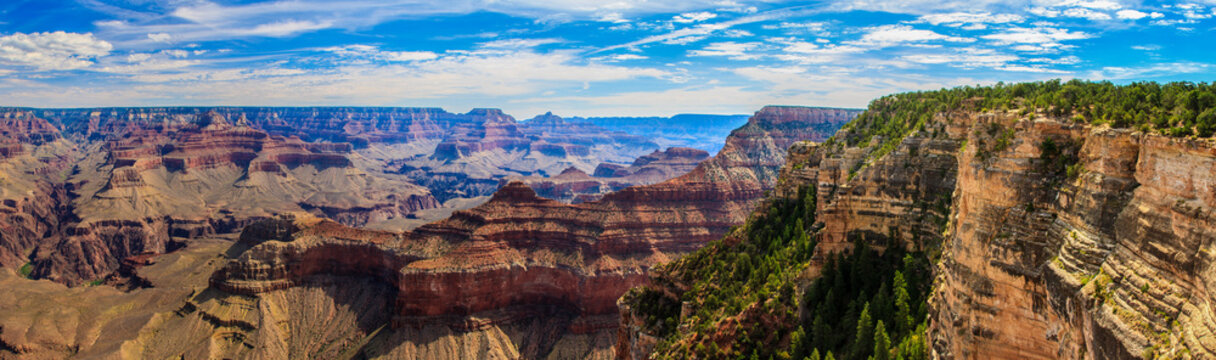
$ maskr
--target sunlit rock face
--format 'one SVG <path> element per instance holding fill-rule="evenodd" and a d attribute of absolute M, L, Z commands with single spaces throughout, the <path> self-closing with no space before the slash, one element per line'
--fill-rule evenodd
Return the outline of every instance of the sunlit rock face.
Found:
<path fill-rule="evenodd" d="M 757 113 L 756 120 L 732 135 L 723 151 L 686 174 L 658 184 L 630 187 L 578 205 L 543 198 L 523 182 L 508 182 L 486 204 L 454 213 L 450 218 L 403 233 L 372 232 L 345 227 L 329 221 L 304 222 L 283 220 L 248 227 L 242 237 L 251 247 L 212 276 L 211 287 L 230 293 L 262 297 L 309 284 L 321 276 L 354 275 L 375 278 L 393 287 L 397 293 L 390 310 L 393 329 L 424 328 L 438 323 L 466 331 L 505 328 L 535 317 L 559 326 L 567 335 L 610 339 L 616 335 L 617 299 L 625 290 L 645 282 L 648 268 L 699 248 L 741 222 L 767 190 L 772 189 L 786 148 L 798 137 L 823 139 L 817 127 L 839 126 L 856 114 L 832 109 L 796 108 L 768 108 Z M 672 157 L 698 156 L 702 151 L 675 148 Z M 639 167 L 669 158 L 658 154 L 637 161 Z M 613 341 L 603 341 L 597 351 L 610 355 Z M 779 130 L 779 137 L 765 137 L 768 128 Z M 831 116 L 806 116 L 819 111 L 831 112 Z M 575 316 L 571 318 L 550 315 L 554 311 Z M 263 229 L 289 229 L 288 235 Z M 777 157 L 756 159 L 751 156 Z"/>
<path fill-rule="evenodd" d="M 854 238 L 884 246 L 895 244 L 915 249 L 940 244 L 942 250 L 930 305 L 929 338 L 934 355 L 944 358 L 1046 359 L 1065 358 L 1134 358 L 1157 355 L 1201 358 L 1211 356 L 1210 294 L 1205 288 L 1211 265 L 1204 253 L 1214 236 L 1211 185 L 1216 149 L 1209 140 L 1183 139 L 1083 124 L 1041 113 L 1030 116 L 1016 112 L 959 111 L 935 115 L 926 127 L 901 140 L 892 151 L 874 159 L 866 155 L 884 139 L 846 147 L 850 129 L 837 133 L 838 142 L 826 144 L 802 143 L 792 147 L 773 196 L 790 197 L 807 184 L 818 187 L 818 257 L 850 249 Z M 619 337 L 624 354 L 647 354 L 646 331 L 637 327 Z M 637 315 L 625 310 L 625 321 Z"/>
<path fill-rule="evenodd" d="M 122 259 L 135 255 L 162 253 L 180 246 L 187 239 L 216 234 L 239 232 L 244 225 L 279 213 L 311 211 L 354 226 L 440 206 L 425 188 L 410 184 L 404 176 L 366 172 L 353 166 L 351 143 L 315 143 L 268 133 L 250 126 L 244 117 L 233 121 L 217 111 L 209 111 L 175 122 L 133 122 L 124 127 L 123 134 L 68 145 L 85 147 L 62 178 L 37 179 L 49 189 L 45 202 L 54 211 L 29 209 L 45 225 L 37 229 L 42 243 L 34 250 L 28 240 L 12 241 L 26 245 L 12 247 L 31 258 L 32 276 L 73 284 L 99 279 L 116 269 Z M 21 137 L 30 147 L 57 139 L 51 125 L 30 126 L 32 113 L 23 111 L 24 125 L 12 127 L 38 135 Z M 54 196 L 56 185 L 65 196 Z"/>

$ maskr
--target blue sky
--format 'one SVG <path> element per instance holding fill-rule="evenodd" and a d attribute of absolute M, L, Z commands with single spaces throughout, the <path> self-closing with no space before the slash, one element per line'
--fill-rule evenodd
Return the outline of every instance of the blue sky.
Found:
<path fill-rule="evenodd" d="M 499 107 L 522 119 L 550 110 L 562 116 L 667 115 L 678 113 L 749 113 L 766 104 L 863 107 L 874 97 L 900 91 L 1057 78 L 1105 79 L 1121 83 L 1139 80 L 1212 82 L 1216 73 L 1216 0 L 1161 2 L 1109 0 L 781 1 L 707 0 L 491 0 L 398 1 L 372 0 L 201 1 L 189 0 L 7 0 L 0 4 L 0 105 L 50 107 L 201 105 L 286 105 L 438 106 L 461 112 L 474 107 Z"/>

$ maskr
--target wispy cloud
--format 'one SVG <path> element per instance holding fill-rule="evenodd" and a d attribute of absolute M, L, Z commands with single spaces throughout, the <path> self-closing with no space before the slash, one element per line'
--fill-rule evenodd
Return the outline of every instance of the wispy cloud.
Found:
<path fill-rule="evenodd" d="M 79 0 L 91 13 L 88 18 L 47 19 L 45 14 L 4 14 L 21 32 L 0 33 L 0 101 L 15 105 L 51 106 L 210 104 L 281 105 L 349 105 L 502 106 L 525 112 L 547 108 L 575 114 L 669 114 L 674 111 L 745 112 L 768 103 L 862 107 L 872 97 L 899 91 L 979 83 L 1073 77 L 1128 81 L 1136 79 L 1207 79 L 1216 74 L 1213 61 L 1194 51 L 1164 51 L 1178 41 L 1193 49 L 1214 45 L 1208 29 L 1216 28 L 1216 11 L 1210 1 L 1161 3 L 1126 0 L 851 0 L 790 3 L 778 0 L 454 0 L 439 2 L 424 0 L 256 0 L 252 1 L 176 0 L 110 2 Z"/>
<path fill-rule="evenodd" d="M 972 38 L 950 36 L 944 35 L 930 30 L 916 29 L 907 25 L 885 25 L 867 28 L 865 34 L 858 40 L 850 42 L 855 45 L 884 47 L 907 43 L 917 43 L 935 41 L 960 42 L 973 42 L 976 40 Z"/>
<path fill-rule="evenodd" d="M 93 64 L 95 58 L 109 54 L 113 47 L 109 42 L 96 38 L 92 33 L 71 33 L 62 31 L 37 33 L 16 33 L 5 36 L 0 36 L 0 64 L 25 68 L 30 68 L 42 71 L 51 70 L 68 70 L 85 68 Z"/>
<path fill-rule="evenodd" d="M 713 23 L 707 23 L 680 29 L 663 34 L 651 36 L 622 44 L 604 47 L 592 53 L 608 51 L 624 48 L 631 48 L 643 45 L 661 42 L 671 44 L 685 44 L 702 40 L 713 34 L 736 26 L 791 17 L 821 11 L 807 6 L 800 6 L 765 12 L 737 18 L 732 20 Z"/>

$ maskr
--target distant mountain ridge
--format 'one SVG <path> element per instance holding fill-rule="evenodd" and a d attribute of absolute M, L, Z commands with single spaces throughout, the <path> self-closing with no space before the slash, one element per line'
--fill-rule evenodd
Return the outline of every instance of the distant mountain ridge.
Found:
<path fill-rule="evenodd" d="M 708 151 L 711 156 L 721 150 L 722 140 L 733 130 L 746 123 L 750 115 L 678 114 L 670 117 L 568 117 L 566 121 L 577 122 L 584 122 L 615 131 L 619 131 L 648 137 L 654 139 L 664 148 L 671 147 L 690 147 Z"/>

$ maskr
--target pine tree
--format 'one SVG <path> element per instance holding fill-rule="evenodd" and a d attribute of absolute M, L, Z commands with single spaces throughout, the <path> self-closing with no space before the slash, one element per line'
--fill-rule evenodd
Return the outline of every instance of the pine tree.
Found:
<path fill-rule="evenodd" d="M 896 299 L 895 304 L 897 311 L 895 317 L 897 334 L 906 334 L 911 331 L 913 322 L 910 296 L 904 276 L 902 272 L 896 271 L 894 278 L 895 289 L 894 290 Z"/>
<path fill-rule="evenodd" d="M 874 328 L 870 313 L 870 305 L 867 301 L 859 317 L 853 344 L 852 358 L 857 359 L 863 359 L 868 357 L 869 353 L 872 349 L 872 344 Z"/>
<path fill-rule="evenodd" d="M 875 328 L 874 343 L 874 354 L 872 359 L 877 360 L 888 360 L 890 347 L 890 339 L 888 335 L 883 321 L 879 320 Z"/>
<path fill-rule="evenodd" d="M 818 349 L 815 349 L 812 353 L 807 359 L 812 360 L 821 360 L 821 358 L 820 353 Z"/>
<path fill-rule="evenodd" d="M 790 354 L 795 358 L 800 358 L 805 356 L 805 330 L 800 326 L 791 334 L 790 347 Z"/>

